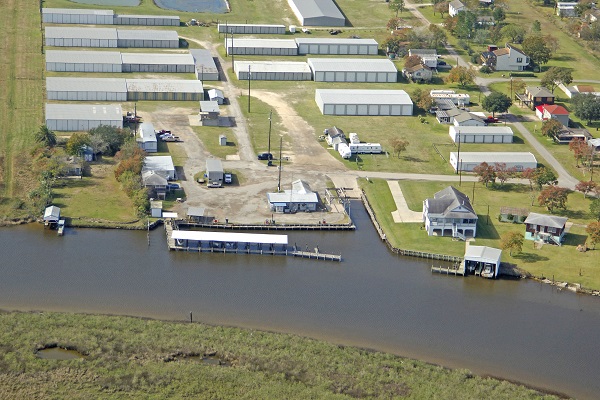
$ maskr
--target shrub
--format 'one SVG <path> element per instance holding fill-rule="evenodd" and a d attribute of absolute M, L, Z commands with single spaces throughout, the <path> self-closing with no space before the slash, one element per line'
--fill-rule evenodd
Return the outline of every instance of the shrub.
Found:
<path fill-rule="evenodd" d="M 512 72 L 511 76 L 514 77 L 535 77 L 535 74 L 532 72 Z"/>
<path fill-rule="evenodd" d="M 492 71 L 490 67 L 486 65 L 485 65 L 481 67 L 480 70 L 481 73 L 490 74 Z"/>

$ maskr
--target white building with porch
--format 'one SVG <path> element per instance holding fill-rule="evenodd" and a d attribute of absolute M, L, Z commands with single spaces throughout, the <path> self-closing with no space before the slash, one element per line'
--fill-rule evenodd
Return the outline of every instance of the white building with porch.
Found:
<path fill-rule="evenodd" d="M 423 220 L 426 229 L 429 236 L 449 236 L 459 238 L 463 240 L 470 237 L 475 237 L 478 217 L 472 206 L 468 197 L 452 186 L 448 187 L 434 194 L 434 197 L 426 199 L 423 203 Z"/>
<path fill-rule="evenodd" d="M 301 211 L 306 212 L 311 212 L 316 211 L 319 201 L 317 193 L 313 192 L 305 181 L 301 180 L 297 180 L 292 183 L 292 189 L 279 193 L 267 193 L 267 197 L 271 211 L 279 213 L 293 213 Z"/>

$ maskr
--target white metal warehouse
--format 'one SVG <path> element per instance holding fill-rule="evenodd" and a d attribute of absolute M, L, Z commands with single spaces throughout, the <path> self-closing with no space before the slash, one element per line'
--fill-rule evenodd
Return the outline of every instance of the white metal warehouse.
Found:
<path fill-rule="evenodd" d="M 454 142 L 469 143 L 513 143 L 513 132 L 511 128 L 506 126 L 449 126 L 449 135 Z"/>
<path fill-rule="evenodd" d="M 344 16 L 335 4 L 333 0 L 288 0 L 289 5 L 300 22 L 304 26 L 345 26 L 346 20 Z"/>
<path fill-rule="evenodd" d="M 45 23 L 68 24 L 110 25 L 114 24 L 114 12 L 111 10 L 85 9 L 44 8 L 42 9 L 42 22 Z"/>
<path fill-rule="evenodd" d="M 238 38 L 234 37 L 225 39 L 225 44 L 227 51 L 227 55 L 265 55 L 288 56 L 294 56 L 298 55 L 298 48 L 296 42 L 292 39 L 266 39 Z"/>
<path fill-rule="evenodd" d="M 96 72 L 117 73 L 122 71 L 121 53 L 112 51 L 95 51 L 75 50 L 71 51 L 59 50 L 47 50 L 45 55 L 46 57 L 46 70 L 58 72 Z"/>
<path fill-rule="evenodd" d="M 316 89 L 315 94 L 315 100 L 319 108 L 324 115 L 345 115 L 368 116 L 407 116 L 412 115 L 413 109 L 413 104 L 408 94 L 403 90 L 379 90 L 357 89 Z"/>
<path fill-rule="evenodd" d="M 253 24 L 241 24 L 219 23 L 218 26 L 218 32 L 221 33 L 246 34 L 286 34 L 286 29 L 285 25 L 275 25 Z"/>
<path fill-rule="evenodd" d="M 537 161 L 534 155 L 529 152 L 460 152 L 460 170 L 469 172 L 473 170 L 473 168 L 484 162 L 490 165 L 494 166 L 502 163 L 506 164 L 506 168 L 514 168 L 518 171 L 522 171 L 528 168 L 532 168 L 533 169 L 537 167 Z M 458 156 L 457 152 L 450 152 L 450 163 L 455 171 L 457 171 L 457 160 Z"/>
<path fill-rule="evenodd" d="M 45 113 L 46 126 L 53 131 L 87 131 L 102 125 L 114 126 L 118 128 L 123 128 L 123 114 L 120 104 L 99 105 L 89 104 L 46 104 Z"/>
<path fill-rule="evenodd" d="M 114 25 L 129 25 L 152 26 L 180 26 L 180 16 L 148 15 L 121 15 L 119 14 L 114 16 Z"/>
<path fill-rule="evenodd" d="M 90 78 L 68 77 L 46 77 L 46 88 L 48 100 L 66 100 L 89 101 L 127 101 L 127 89 L 125 79 L 117 78 Z"/>
<path fill-rule="evenodd" d="M 89 47 L 116 48 L 118 43 L 117 29 L 113 28 L 98 28 L 76 27 L 45 27 L 45 46 L 68 47 Z"/>
<path fill-rule="evenodd" d="M 118 42 L 117 40 L 118 47 L 127 48 L 179 48 L 179 39 L 177 31 L 137 29 L 117 29 Z"/>
<path fill-rule="evenodd" d="M 127 100 L 132 101 L 150 100 L 167 101 L 199 101 L 204 100 L 204 89 L 201 81 L 193 80 L 176 80 L 154 79 L 126 79 L 127 95 Z"/>
<path fill-rule="evenodd" d="M 250 80 L 268 80 L 275 81 L 279 80 L 298 81 L 308 81 L 312 80 L 312 73 L 307 63 L 303 62 L 269 61 L 234 61 L 234 70 L 238 79 L 243 80 L 248 80 L 248 74 L 250 70 Z"/>
<path fill-rule="evenodd" d="M 299 55 L 313 54 L 328 55 L 377 55 L 379 46 L 377 42 L 373 39 L 331 38 L 297 38 L 296 41 Z"/>
<path fill-rule="evenodd" d="M 308 58 L 307 62 L 313 73 L 314 80 L 324 82 L 366 82 L 393 83 L 397 82 L 397 78 L 398 72 L 393 62 L 388 59 L 354 59 L 332 58 Z"/>
<path fill-rule="evenodd" d="M 196 69 L 197 78 L 202 81 L 215 81 L 219 80 L 219 71 L 217 67 L 214 59 L 212 55 L 209 50 L 203 49 L 192 49 L 188 51 L 194 57 Z"/>
<path fill-rule="evenodd" d="M 194 57 L 188 53 L 183 54 L 181 53 L 121 53 L 122 67 L 123 72 L 142 72 L 171 73 L 195 73 L 195 64 Z"/>

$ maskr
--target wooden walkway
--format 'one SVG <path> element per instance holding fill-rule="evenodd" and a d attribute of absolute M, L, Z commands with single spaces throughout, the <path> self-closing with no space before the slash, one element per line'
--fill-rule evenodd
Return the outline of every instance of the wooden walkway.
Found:
<path fill-rule="evenodd" d="M 466 276 L 466 272 L 465 270 L 464 263 L 461 263 L 459 267 L 458 268 L 452 267 L 438 267 L 432 266 L 431 271 L 432 273 L 435 272 L 448 275 L 453 275 L 458 276 L 456 275 Z"/>
<path fill-rule="evenodd" d="M 215 229 L 249 231 L 256 230 L 264 230 L 287 231 L 291 230 L 310 231 L 344 231 L 355 230 L 356 226 L 353 224 L 312 224 L 308 225 L 302 224 L 262 224 L 250 225 L 228 224 L 210 224 L 186 222 L 178 222 L 179 226 L 186 227 L 213 229 Z"/>

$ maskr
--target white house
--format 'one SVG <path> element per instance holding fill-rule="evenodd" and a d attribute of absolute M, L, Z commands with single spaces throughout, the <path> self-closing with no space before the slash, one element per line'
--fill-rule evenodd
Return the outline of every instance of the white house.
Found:
<path fill-rule="evenodd" d="M 507 126 L 460 126 L 462 127 L 449 126 L 449 134 L 452 140 L 456 143 L 460 140 L 461 143 L 513 143 L 513 132 L 511 128 Z"/>
<path fill-rule="evenodd" d="M 505 48 L 498 49 L 490 52 L 483 52 L 481 56 L 484 64 L 497 71 L 522 71 L 529 65 L 530 59 L 523 51 L 507 43 Z"/>
<path fill-rule="evenodd" d="M 577 6 L 577 2 L 557 2 L 556 5 L 556 14 L 561 17 L 573 17 L 577 16 L 575 9 L 576 4 Z"/>
<path fill-rule="evenodd" d="M 449 3 L 449 9 L 448 14 L 452 17 L 456 16 L 459 12 L 467 10 L 466 6 L 460 1 L 458 0 L 454 0 Z"/>
<path fill-rule="evenodd" d="M 292 183 L 292 188 L 281 193 L 267 193 L 267 197 L 271 211 L 279 213 L 294 213 L 299 211 L 308 212 L 316 211 L 319 201 L 317 193 L 313 192 L 305 181 L 301 180 L 297 180 Z"/>
<path fill-rule="evenodd" d="M 415 55 L 421 58 L 423 64 L 430 68 L 437 68 L 438 62 L 438 55 L 436 49 L 409 49 L 409 57 Z"/>
<path fill-rule="evenodd" d="M 485 162 L 489 165 L 494 166 L 501 163 L 506 164 L 506 168 L 514 168 L 518 171 L 522 171 L 529 168 L 537 168 L 537 161 L 534 155 L 529 152 L 460 152 L 460 170 L 468 172 L 472 171 L 477 166 Z M 458 159 L 459 155 L 455 152 L 450 152 L 450 163 L 455 171 L 457 171 Z"/>
<path fill-rule="evenodd" d="M 209 101 L 215 101 L 220 105 L 224 104 L 224 102 L 225 98 L 222 90 L 218 89 L 210 89 L 208 92 Z"/>
<path fill-rule="evenodd" d="M 423 221 L 429 236 L 447 236 L 456 237 L 464 240 L 468 237 L 475 237 L 478 217 L 471 204 L 469 198 L 452 186 L 448 187 L 434 194 L 434 197 L 426 199 L 423 203 Z"/>

